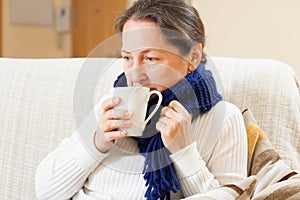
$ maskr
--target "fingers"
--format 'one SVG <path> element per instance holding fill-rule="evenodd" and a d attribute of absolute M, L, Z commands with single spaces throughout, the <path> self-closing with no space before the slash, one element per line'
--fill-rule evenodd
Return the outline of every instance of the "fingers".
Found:
<path fill-rule="evenodd" d="M 170 102 L 168 106 L 168 107 L 172 108 L 175 112 L 182 112 L 182 111 L 184 108 L 178 101 L 174 100 Z"/>
<path fill-rule="evenodd" d="M 156 125 L 157 130 L 160 131 L 163 142 L 166 148 L 172 153 L 174 153 L 185 147 L 191 143 L 191 116 L 185 108 L 177 101 L 171 101 L 168 106 L 164 107 L 161 112 L 161 115 Z"/>
<path fill-rule="evenodd" d="M 161 116 L 164 116 L 168 118 L 172 119 L 180 117 L 180 118 L 183 117 L 179 115 L 182 115 L 185 109 L 178 101 L 171 101 L 169 105 L 163 108 L 161 112 Z"/>
<path fill-rule="evenodd" d="M 160 118 L 156 124 L 156 129 L 162 133 L 163 134 L 172 132 L 176 130 L 180 125 L 181 117 L 179 113 L 175 111 L 172 107 L 168 106 L 167 106 L 162 109 Z"/>
<path fill-rule="evenodd" d="M 132 113 L 126 110 L 114 109 L 114 107 L 118 105 L 120 103 L 120 99 L 119 97 L 115 97 L 105 100 L 102 104 L 103 114 L 101 118 L 100 117 L 99 126 L 100 128 L 103 133 L 114 131 L 117 129 L 124 127 L 129 127 L 131 124 L 130 118 L 132 117 Z"/>
<path fill-rule="evenodd" d="M 178 121 L 176 120 L 181 120 L 182 118 L 186 118 L 188 116 L 190 119 L 192 115 L 193 114 L 188 113 L 188 112 L 179 102 L 174 100 L 175 101 L 171 101 L 168 106 L 167 106 L 162 109 L 161 116 L 165 116 L 166 117 Z"/>
<path fill-rule="evenodd" d="M 106 112 L 114 107 L 119 104 L 121 100 L 120 99 L 119 97 L 112 97 L 114 98 L 110 98 L 104 101 L 103 100 L 102 107 L 103 111 Z"/>
<path fill-rule="evenodd" d="M 113 120 L 115 119 L 107 120 L 103 120 L 103 118 L 99 120 L 99 125 L 100 131 L 96 132 L 95 140 L 95 144 L 97 149 L 102 152 L 106 152 L 107 150 L 111 148 L 112 144 L 117 139 L 123 138 L 127 136 L 127 132 L 123 130 L 120 129 L 124 128 L 132 126 L 131 125 L 131 121 L 129 120 Z"/>
<path fill-rule="evenodd" d="M 103 130 L 102 130 L 104 133 L 113 131 L 120 128 L 126 128 L 131 126 L 131 121 L 129 120 L 108 120 L 104 122 Z"/>
<path fill-rule="evenodd" d="M 123 138 L 127 136 L 127 132 L 122 130 L 118 130 L 118 131 L 107 132 L 104 134 L 104 138 L 105 137 L 107 141 L 114 141 L 114 140 Z"/>
<path fill-rule="evenodd" d="M 177 101 L 171 101 L 168 106 L 164 107 L 161 112 L 161 115 L 156 125 L 156 129 L 162 133 L 169 134 L 173 135 L 174 134 L 180 129 L 183 124 L 190 123 L 191 119 L 191 116 L 185 108 Z"/>
<path fill-rule="evenodd" d="M 157 131 L 162 132 L 163 132 L 164 129 L 166 125 L 162 120 L 160 120 L 156 123 L 156 127 Z"/>
<path fill-rule="evenodd" d="M 127 132 L 123 130 L 122 129 L 122 128 L 126 128 L 131 126 L 131 123 L 130 118 L 132 117 L 132 113 L 126 110 L 122 110 L 114 108 L 119 104 L 120 104 L 121 100 L 119 97 L 115 97 L 105 100 L 102 104 L 102 108 L 103 112 L 98 123 L 99 129 L 100 131 L 95 132 L 95 142 L 94 142 L 97 149 L 101 152 L 105 152 L 109 149 L 110 149 L 115 140 L 118 139 L 123 138 L 127 136 Z"/>
<path fill-rule="evenodd" d="M 107 141 L 113 141 L 117 139 L 123 138 L 123 137 L 127 136 L 128 133 L 124 130 L 122 130 L 122 128 L 126 128 L 131 126 L 131 121 L 129 120 L 108 120 L 104 122 L 103 134 Z"/>
<path fill-rule="evenodd" d="M 100 131 L 96 131 L 95 135 L 94 136 L 94 143 L 96 147 L 100 152 L 104 153 L 108 151 L 113 145 L 114 141 L 117 139 L 123 138 L 127 136 L 127 133 L 123 131 L 118 131 L 108 132 L 104 134 Z"/>
<path fill-rule="evenodd" d="M 132 113 L 126 110 L 111 109 L 109 110 L 104 114 L 104 118 L 105 120 L 114 119 L 130 119 L 132 115 Z"/>

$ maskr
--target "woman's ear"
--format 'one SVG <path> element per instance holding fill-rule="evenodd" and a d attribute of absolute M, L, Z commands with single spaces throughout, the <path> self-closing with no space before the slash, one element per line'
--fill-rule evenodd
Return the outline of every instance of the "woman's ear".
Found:
<path fill-rule="evenodd" d="M 195 44 L 192 48 L 189 54 L 189 59 L 190 67 L 194 68 L 190 71 L 192 71 L 197 68 L 198 65 L 200 64 L 202 55 L 202 44 L 200 43 Z"/>

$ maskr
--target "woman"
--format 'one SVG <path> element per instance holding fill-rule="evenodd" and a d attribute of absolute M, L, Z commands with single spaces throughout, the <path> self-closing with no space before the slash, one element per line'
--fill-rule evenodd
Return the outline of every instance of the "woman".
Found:
<path fill-rule="evenodd" d="M 116 29 L 122 33 L 122 56 L 124 60 L 123 72 L 115 82 L 114 87 L 139 86 L 148 87 L 160 91 L 163 96 L 162 108 L 146 127 L 143 138 L 137 138 L 127 137 L 127 133 L 121 129 L 132 125 L 130 119 L 133 114 L 126 110 L 118 110 L 113 108 L 120 103 L 120 98 L 101 98 L 98 126 L 89 131 L 79 131 L 66 139 L 39 164 L 36 176 L 36 188 L 37 196 L 41 199 L 153 199 L 178 199 L 198 194 L 204 194 L 223 185 L 244 179 L 247 175 L 247 140 L 242 117 L 239 110 L 233 104 L 223 101 L 217 90 L 211 73 L 205 69 L 206 58 L 203 49 L 205 42 L 205 34 L 202 22 L 196 10 L 185 0 L 137 0 L 116 22 Z M 152 97 L 149 103 L 149 110 L 156 102 L 156 97 Z M 228 197 L 225 190 L 219 191 L 224 193 L 224 200 Z M 92 132 L 92 137 L 87 136 Z"/>

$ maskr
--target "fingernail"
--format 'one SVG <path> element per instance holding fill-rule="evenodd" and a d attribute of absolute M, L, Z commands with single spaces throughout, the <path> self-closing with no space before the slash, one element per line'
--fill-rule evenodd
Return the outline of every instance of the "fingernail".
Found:
<path fill-rule="evenodd" d="M 118 97 L 114 97 L 113 99 L 113 103 L 118 103 L 119 99 L 118 101 Z"/>
<path fill-rule="evenodd" d="M 125 117 L 127 117 L 131 114 L 127 111 L 124 113 Z"/>
<path fill-rule="evenodd" d="M 127 132 L 123 130 L 121 132 L 122 135 L 127 135 Z"/>
<path fill-rule="evenodd" d="M 127 126 L 131 124 L 131 121 L 129 120 L 125 120 L 124 122 L 124 126 L 125 125 Z"/>

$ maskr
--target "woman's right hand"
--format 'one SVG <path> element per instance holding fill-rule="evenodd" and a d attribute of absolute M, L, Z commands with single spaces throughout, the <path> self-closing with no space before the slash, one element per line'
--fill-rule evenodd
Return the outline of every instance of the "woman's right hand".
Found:
<path fill-rule="evenodd" d="M 103 111 L 98 123 L 99 127 L 98 131 L 96 131 L 94 141 L 96 147 L 100 152 L 104 153 L 108 151 L 112 146 L 115 140 L 118 139 L 123 138 L 127 136 L 127 132 L 123 130 L 119 129 L 122 128 L 130 127 L 131 123 L 130 119 L 132 115 L 129 111 L 125 110 L 114 109 L 114 107 L 121 103 L 121 99 L 118 97 L 114 97 L 106 100 L 102 103 L 102 111 Z"/>

